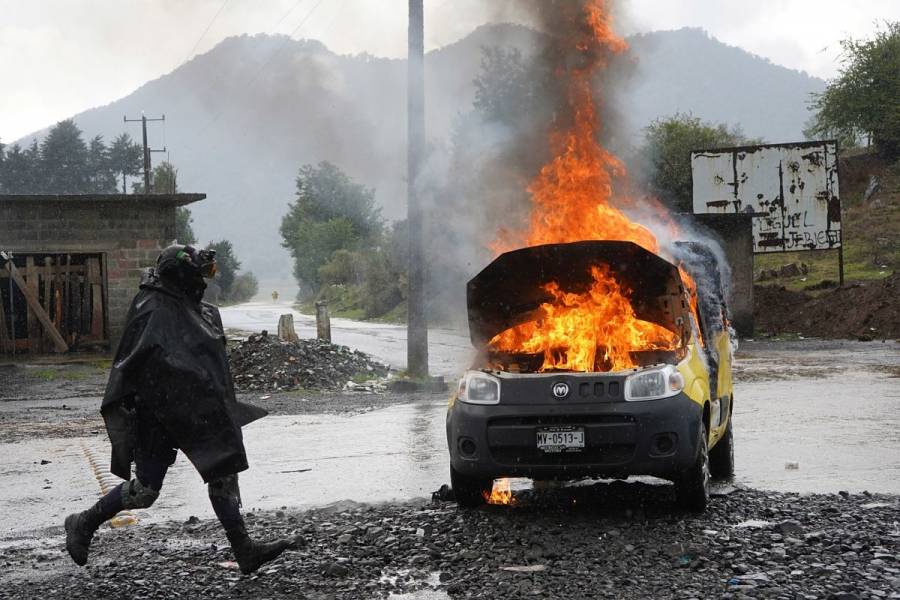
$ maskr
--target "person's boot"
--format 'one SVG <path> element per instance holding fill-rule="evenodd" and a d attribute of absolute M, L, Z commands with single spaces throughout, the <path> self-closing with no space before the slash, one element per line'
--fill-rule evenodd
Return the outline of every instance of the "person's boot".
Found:
<path fill-rule="evenodd" d="M 93 535 L 102 523 L 112 518 L 123 509 L 122 490 L 125 484 L 121 484 L 110 491 L 94 505 L 89 509 L 80 513 L 74 513 L 68 516 L 64 522 L 66 533 L 66 548 L 76 565 L 82 566 L 86 565 L 89 549 Z"/>
<path fill-rule="evenodd" d="M 77 565 L 82 566 L 86 564 L 90 545 L 94 534 L 101 524 L 109 518 L 104 515 L 100 501 L 89 509 L 80 513 L 74 513 L 69 515 L 64 522 L 66 533 L 66 547 L 72 559 Z"/>
<path fill-rule="evenodd" d="M 241 522 L 226 529 L 226 535 L 234 553 L 241 572 L 245 574 L 253 573 L 263 564 L 276 558 L 294 544 L 293 540 L 281 539 L 266 543 L 258 543 L 253 541 L 247 533 L 245 525 Z"/>

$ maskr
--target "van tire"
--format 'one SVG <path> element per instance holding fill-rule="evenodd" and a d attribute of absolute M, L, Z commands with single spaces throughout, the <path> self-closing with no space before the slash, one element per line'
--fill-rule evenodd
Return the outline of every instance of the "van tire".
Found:
<path fill-rule="evenodd" d="M 729 415 L 729 421 L 724 435 L 713 448 L 709 451 L 710 457 L 710 473 L 713 478 L 728 478 L 734 475 L 734 445 L 732 420 Z"/>
<path fill-rule="evenodd" d="M 688 511 L 702 513 L 707 507 L 709 500 L 710 462 L 708 447 L 708 435 L 705 423 L 701 423 L 699 429 L 698 451 L 694 464 L 678 476 L 674 482 L 677 503 L 682 508 Z"/>
<path fill-rule="evenodd" d="M 451 486 L 458 506 L 465 508 L 476 508 L 485 504 L 486 500 L 485 495 L 490 495 L 493 484 L 493 479 L 473 477 L 461 474 L 451 466 L 450 471 Z"/>

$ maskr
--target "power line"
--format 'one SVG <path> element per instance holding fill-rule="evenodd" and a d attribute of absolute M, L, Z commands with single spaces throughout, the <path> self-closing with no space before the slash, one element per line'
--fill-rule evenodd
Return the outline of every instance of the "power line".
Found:
<path fill-rule="evenodd" d="M 276 49 L 256 71 L 251 79 L 241 87 L 246 89 L 250 89 L 254 83 L 258 80 L 261 74 L 284 49 L 287 45 L 324 1 L 325 0 L 318 0 L 307 13 L 286 39 L 282 41 Z M 221 112 L 217 111 L 204 125 L 193 139 L 198 139 L 202 137 L 211 126 L 216 123 L 221 115 Z M 298 2 L 291 10 L 286 13 L 285 17 L 300 3 Z"/>
<path fill-rule="evenodd" d="M 291 7 L 290 9 L 281 16 L 272 28 L 275 32 L 281 24 L 304 0 L 297 0 Z M 207 92 L 211 90 L 214 86 L 221 82 L 224 78 L 225 73 L 221 70 L 214 80 L 210 82 L 206 87 Z"/>
<path fill-rule="evenodd" d="M 342 0 L 342 2 L 339 6 L 337 11 L 329 24 L 325 29 L 321 31 L 321 37 L 326 38 L 329 33 L 333 30 L 334 26 L 338 21 L 340 16 L 344 9 L 348 0 Z M 245 115 L 244 124 L 239 131 L 238 135 L 234 138 L 242 141 L 246 136 L 248 130 L 247 123 L 249 116 Z"/>
<path fill-rule="evenodd" d="M 301 3 L 306 0 L 297 0 L 289 10 L 285 13 L 282 16 L 276 23 L 272 29 L 272 30 L 277 32 L 278 28 L 281 24 Z"/>
<path fill-rule="evenodd" d="M 230 0 L 224 0 L 220 7 L 206 27 L 194 45 L 184 61 L 185 63 L 192 58 L 200 43 L 210 30 L 212 26 L 226 7 Z"/>
<path fill-rule="evenodd" d="M 144 193 L 147 194 L 151 193 L 151 153 L 156 152 L 166 152 L 165 146 L 162 150 L 152 149 L 148 146 L 147 127 L 147 122 L 161 121 L 165 123 L 165 114 L 160 118 L 147 118 L 143 113 L 140 119 L 128 119 L 127 116 L 122 117 L 124 122 L 142 122 L 143 154 L 143 165 L 144 187 Z"/>
<path fill-rule="evenodd" d="M 247 85 L 248 89 L 256 81 L 265 69 L 281 52 L 309 19 L 316 10 L 325 0 L 319 0 L 307 13 L 294 30 L 289 35 L 287 39 L 282 42 L 276 50 L 269 58 L 256 72 L 254 77 Z"/>

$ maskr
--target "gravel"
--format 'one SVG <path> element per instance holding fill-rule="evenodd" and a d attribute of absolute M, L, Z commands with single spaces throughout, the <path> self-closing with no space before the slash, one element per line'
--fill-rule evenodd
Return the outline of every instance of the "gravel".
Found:
<path fill-rule="evenodd" d="M 387 376 L 389 367 L 364 353 L 316 339 L 303 339 L 296 342 L 282 341 L 264 331 L 260 334 L 254 334 L 231 350 L 229 357 L 233 379 L 237 389 L 243 391 L 282 391 L 300 389 L 341 390 L 356 378 L 361 382 Z"/>
<path fill-rule="evenodd" d="M 865 494 L 803 495 L 744 490 L 717 497 L 703 516 L 676 512 L 669 486 L 619 482 L 520 493 L 517 505 L 462 512 L 449 501 L 422 501 L 373 506 L 348 503 L 306 512 L 282 510 L 248 515 L 248 526 L 256 536 L 302 535 L 307 545 L 289 552 L 251 576 L 240 576 L 217 522 L 198 520 L 113 530 L 104 527 L 97 536 L 88 568 L 76 568 L 63 554 L 61 531 L 35 544 L 3 548 L 0 563 L 3 568 L 0 598 L 231 598 L 383 598 L 393 594 L 435 590 L 438 597 L 467 598 L 811 598 L 828 599 L 900 598 L 900 531 L 897 520 L 900 497 Z"/>

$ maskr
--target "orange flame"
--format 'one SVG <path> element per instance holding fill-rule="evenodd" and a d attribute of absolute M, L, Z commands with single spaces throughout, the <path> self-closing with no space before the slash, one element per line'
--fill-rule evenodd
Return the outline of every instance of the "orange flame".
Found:
<path fill-rule="evenodd" d="M 512 494 L 510 481 L 507 477 L 495 480 L 490 494 L 484 492 L 485 501 L 489 504 L 496 505 L 510 505 L 515 504 L 515 500 Z"/>
<path fill-rule="evenodd" d="M 493 338 L 489 345 L 500 351 L 544 354 L 542 370 L 605 371 L 626 369 L 638 366 L 631 353 L 647 350 L 675 350 L 680 342 L 677 334 L 657 324 L 636 318 L 627 293 L 611 275 L 606 265 L 592 267 L 593 284 L 588 292 L 581 294 L 563 292 L 554 281 L 544 287 L 553 297 L 553 301 L 542 304 L 537 319 L 506 330 Z"/>
<path fill-rule="evenodd" d="M 586 66 L 556 73 L 566 78 L 568 102 L 573 115 L 573 124 L 568 130 L 552 132 L 550 141 L 555 157 L 541 169 L 540 175 L 528 186 L 534 204 L 527 232 L 501 232 L 501 238 L 494 246 L 495 251 L 502 252 L 524 246 L 591 240 L 625 240 L 632 241 L 655 253 L 659 251 L 659 245 L 653 233 L 644 226 L 631 220 L 610 203 L 613 193 L 613 181 L 627 176 L 624 164 L 597 142 L 596 135 L 599 130 L 591 81 L 596 71 L 606 65 L 606 52 L 620 53 L 628 48 L 625 41 L 613 33 L 605 0 L 591 0 L 586 4 L 584 17 L 590 28 L 575 35 L 574 46 L 587 62 Z"/>
<path fill-rule="evenodd" d="M 573 26 L 573 36 L 565 40 L 581 59 L 582 66 L 557 69 L 557 76 L 564 79 L 572 122 L 569 128 L 551 132 L 550 143 L 555 157 L 546 164 L 528 188 L 533 204 L 527 230 L 516 232 L 502 231 L 492 249 L 499 253 L 524 246 L 592 240 L 618 240 L 631 241 L 654 253 L 660 253 L 660 244 L 650 229 L 630 219 L 612 203 L 614 182 L 626 178 L 625 165 L 597 141 L 599 126 L 592 84 L 595 72 L 607 65 L 607 55 L 627 50 L 626 42 L 614 33 L 606 0 L 584 0 L 583 22 Z M 592 268 L 594 282 L 589 292 L 578 294 L 564 292 L 554 281 L 544 288 L 554 299 L 540 306 L 537 320 L 513 327 L 496 336 L 489 344 L 496 351 L 544 354 L 543 370 L 561 369 L 583 371 L 628 369 L 637 366 L 631 352 L 656 349 L 675 350 L 680 342 L 677 334 L 661 326 L 636 318 L 630 300 L 630 290 L 623 289 L 604 266 Z M 696 315 L 695 284 L 682 268 L 682 277 L 691 293 L 691 304 Z M 628 198 L 618 198 L 620 204 L 629 203 Z"/>

